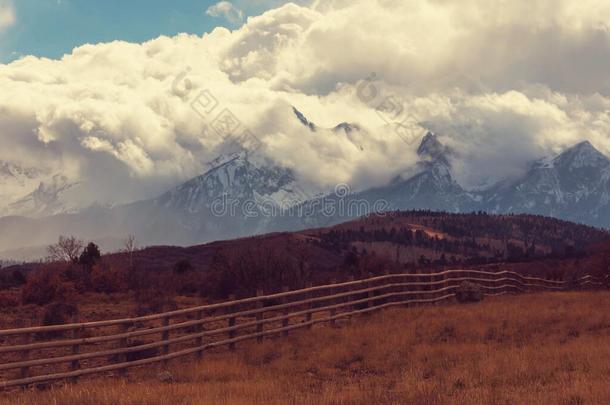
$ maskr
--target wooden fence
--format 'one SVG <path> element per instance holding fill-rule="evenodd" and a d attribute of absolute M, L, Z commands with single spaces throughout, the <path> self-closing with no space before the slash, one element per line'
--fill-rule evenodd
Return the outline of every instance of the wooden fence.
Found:
<path fill-rule="evenodd" d="M 0 330 L 0 387 L 5 388 L 67 380 L 75 381 L 82 376 L 111 373 L 124 374 L 128 368 L 155 363 L 167 364 L 169 360 L 191 355 L 201 359 L 206 350 L 221 346 L 233 349 L 237 343 L 251 339 L 262 341 L 264 337 L 276 335 L 285 336 L 291 331 L 324 322 L 333 324 L 342 319 L 388 307 L 427 304 L 434 303 L 453 298 L 459 285 L 466 281 L 478 284 L 486 295 L 497 295 L 530 291 L 554 291 L 607 286 L 609 280 L 587 276 L 571 281 L 552 280 L 523 276 L 513 272 L 492 272 L 469 270 L 451 270 L 438 273 L 420 274 L 391 274 L 355 281 L 311 287 L 268 295 L 259 292 L 255 297 L 132 318 L 6 330 Z"/>

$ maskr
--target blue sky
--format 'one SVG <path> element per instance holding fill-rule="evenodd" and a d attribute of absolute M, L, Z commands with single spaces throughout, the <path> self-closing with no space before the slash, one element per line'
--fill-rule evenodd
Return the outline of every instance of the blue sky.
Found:
<path fill-rule="evenodd" d="M 0 62 L 8 62 L 24 55 L 33 55 L 59 59 L 64 53 L 70 53 L 73 48 L 83 44 L 122 40 L 133 42 L 140 42 L 163 35 L 173 35 L 184 32 L 201 35 L 217 26 L 235 28 L 239 23 L 231 23 L 221 16 L 215 17 L 206 14 L 206 10 L 218 2 L 207 0 L 58 0 L 0 0 L 0 3 L 12 4 L 15 17 L 14 23 L 0 32 Z M 243 10 L 244 17 L 255 15 L 287 1 L 261 0 L 237 0 L 232 2 L 239 10 Z"/>

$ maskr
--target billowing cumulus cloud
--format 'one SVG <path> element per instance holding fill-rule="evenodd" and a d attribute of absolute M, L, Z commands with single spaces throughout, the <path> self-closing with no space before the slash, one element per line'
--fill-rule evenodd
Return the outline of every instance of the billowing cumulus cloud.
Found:
<path fill-rule="evenodd" d="M 437 132 L 456 152 L 456 176 L 467 186 L 520 173 L 529 161 L 586 139 L 610 155 L 610 35 L 607 24 L 610 19 L 610 4 L 592 0 L 521 0 L 509 2 L 422 0 L 326 0 L 307 7 L 289 4 L 251 18 L 238 30 L 217 29 L 201 37 L 183 34 L 172 38 L 163 37 L 141 44 L 121 42 L 82 46 L 60 60 L 26 57 L 0 68 L 0 160 L 17 162 L 81 181 L 92 201 L 121 202 L 153 196 L 178 183 L 204 171 L 210 161 L 227 148 L 229 135 L 249 130 L 262 144 L 258 152 L 296 170 L 298 176 L 322 188 L 344 181 L 357 188 L 379 185 L 408 170 L 415 160 L 416 143 L 409 134 L 420 135 L 424 128 Z M 314 133 L 296 119 L 291 106 L 296 107 L 320 128 Z M 361 129 L 350 133 L 327 130 L 344 121 L 357 124 Z M 398 122 L 410 128 L 408 134 L 395 130 Z"/>

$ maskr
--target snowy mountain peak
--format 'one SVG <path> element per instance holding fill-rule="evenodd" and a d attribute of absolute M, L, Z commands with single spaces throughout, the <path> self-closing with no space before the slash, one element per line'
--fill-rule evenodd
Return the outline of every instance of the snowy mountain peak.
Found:
<path fill-rule="evenodd" d="M 589 141 L 584 141 L 566 150 L 561 154 L 555 158 L 553 162 L 555 166 L 570 170 L 584 168 L 584 167 L 601 168 L 608 166 L 610 166 L 610 160 L 593 146 Z"/>
<path fill-rule="evenodd" d="M 258 204 L 283 206 L 302 201 L 305 196 L 301 195 L 300 190 L 292 170 L 277 165 L 267 159 L 251 159 L 246 152 L 239 152 L 216 159 L 217 166 L 213 167 L 204 174 L 190 180 L 158 198 L 156 203 L 167 208 L 182 210 L 193 213 L 208 209 L 219 199 L 227 198 L 240 204 L 249 201 L 254 201 Z"/>
<path fill-rule="evenodd" d="M 610 223 L 609 207 L 610 199 L 610 177 L 606 177 L 606 173 L 610 173 L 610 160 L 600 152 L 590 143 L 586 141 L 573 146 L 557 156 L 538 160 L 524 176 L 512 182 L 506 182 L 504 186 L 489 190 L 488 207 L 489 211 L 497 213 L 506 212 L 524 212 L 556 217 L 591 224 Z"/>

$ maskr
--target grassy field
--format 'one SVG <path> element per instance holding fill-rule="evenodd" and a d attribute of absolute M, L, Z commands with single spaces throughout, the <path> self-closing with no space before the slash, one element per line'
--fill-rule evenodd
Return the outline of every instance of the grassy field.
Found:
<path fill-rule="evenodd" d="M 529 404 L 540 403 L 573 405 L 610 403 L 610 293 L 583 293 L 537 294 L 496 298 L 474 305 L 450 305 L 391 310 L 354 320 L 337 328 L 319 327 L 310 332 L 303 331 L 284 338 L 240 345 L 234 353 L 223 351 L 208 354 L 202 363 L 187 359 L 171 364 L 165 372 L 160 369 L 139 370 L 124 379 L 102 378 L 42 391 L 12 392 L 0 397 L 0 402 L 8 404 L 172 404 L 378 404 Z"/>

